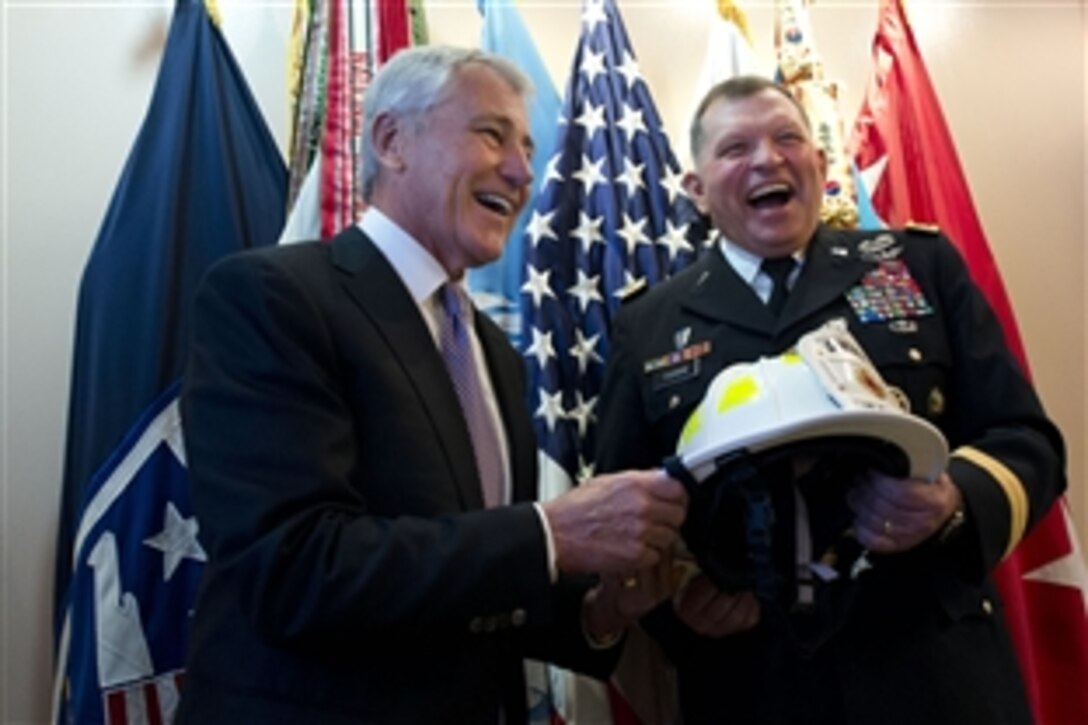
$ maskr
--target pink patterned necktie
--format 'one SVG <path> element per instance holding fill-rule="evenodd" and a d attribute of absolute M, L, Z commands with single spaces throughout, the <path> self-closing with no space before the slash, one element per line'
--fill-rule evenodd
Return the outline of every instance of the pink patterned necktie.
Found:
<path fill-rule="evenodd" d="M 504 476 L 498 436 L 493 417 L 489 414 L 472 352 L 471 341 L 465 317 L 472 310 L 460 289 L 450 282 L 440 288 L 438 294 L 444 314 L 440 314 L 440 348 L 461 404 L 461 408 L 471 436 L 485 504 L 489 508 L 503 503 Z"/>

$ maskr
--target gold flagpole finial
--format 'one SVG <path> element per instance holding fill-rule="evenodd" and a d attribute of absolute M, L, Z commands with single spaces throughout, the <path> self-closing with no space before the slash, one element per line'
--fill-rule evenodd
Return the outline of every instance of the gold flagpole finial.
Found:
<path fill-rule="evenodd" d="M 718 12 L 725 21 L 733 23 L 740 31 L 749 45 L 752 45 L 752 40 L 749 31 L 746 14 L 737 4 L 734 0 L 717 0 Z"/>

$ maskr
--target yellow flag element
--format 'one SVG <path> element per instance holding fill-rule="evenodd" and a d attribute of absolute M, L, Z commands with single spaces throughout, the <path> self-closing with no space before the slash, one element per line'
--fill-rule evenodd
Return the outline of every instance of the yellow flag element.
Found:
<path fill-rule="evenodd" d="M 222 17 L 219 9 L 217 0 L 204 0 L 206 11 L 213 24 L 218 28 L 222 29 Z"/>
<path fill-rule="evenodd" d="M 743 10 L 732 0 L 717 0 L 718 10 L 720 15 L 725 21 L 733 23 L 741 33 L 747 42 L 752 46 L 752 41 L 748 26 L 747 17 Z"/>
<path fill-rule="evenodd" d="M 297 128 L 298 112 L 303 82 L 305 45 L 311 14 L 311 6 L 309 0 L 295 0 L 291 32 L 287 50 L 286 81 L 289 121 L 289 145 L 287 159 L 294 159 Z"/>
<path fill-rule="evenodd" d="M 842 117 L 839 111 L 837 83 L 825 79 L 822 63 L 815 47 L 807 0 L 776 0 L 775 31 L 775 43 L 779 69 L 783 82 L 796 98 L 809 118 L 814 136 L 826 155 L 828 168 L 820 219 L 829 225 L 841 228 L 854 228 L 858 225 L 857 197 L 850 158 L 847 153 Z"/>

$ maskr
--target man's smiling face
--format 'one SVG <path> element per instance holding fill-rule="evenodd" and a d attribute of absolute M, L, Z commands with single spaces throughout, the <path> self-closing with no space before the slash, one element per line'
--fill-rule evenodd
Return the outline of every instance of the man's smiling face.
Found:
<path fill-rule="evenodd" d="M 459 70 L 443 98 L 420 119 L 407 121 L 403 141 L 402 197 L 397 201 L 410 207 L 397 221 L 437 258 L 453 278 L 459 278 L 465 269 L 488 263 L 499 257 L 517 216 L 528 199 L 532 176 L 531 163 L 532 147 L 524 99 L 497 72 L 481 64 L 469 64 Z"/>
<path fill-rule="evenodd" d="M 771 258 L 784 256 L 805 247 L 818 225 L 827 165 L 823 151 L 816 146 L 800 110 L 791 100 L 775 89 L 765 89 L 751 96 L 733 99 L 722 97 L 711 103 L 702 116 L 703 142 L 695 160 L 696 171 L 686 177 L 686 188 L 701 210 L 709 214 L 715 226 L 731 241 L 760 257 Z"/>

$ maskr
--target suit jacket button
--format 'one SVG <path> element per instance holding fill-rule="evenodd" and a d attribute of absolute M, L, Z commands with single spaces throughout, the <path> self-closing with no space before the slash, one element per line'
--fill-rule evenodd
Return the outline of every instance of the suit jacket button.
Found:
<path fill-rule="evenodd" d="M 497 627 L 496 617 L 486 617 L 483 624 L 483 628 L 485 632 L 491 633 L 495 631 Z"/>
<path fill-rule="evenodd" d="M 993 605 L 991 601 L 987 598 L 982 600 L 981 607 L 985 614 L 990 615 L 993 613 Z"/>
<path fill-rule="evenodd" d="M 484 626 L 482 618 L 477 616 L 472 618 L 469 623 L 469 631 L 474 634 L 478 634 L 482 632 L 484 628 Z"/>
<path fill-rule="evenodd" d="M 515 627 L 520 627 L 525 624 L 527 617 L 526 611 L 522 608 L 515 608 L 511 614 L 511 624 Z"/>

